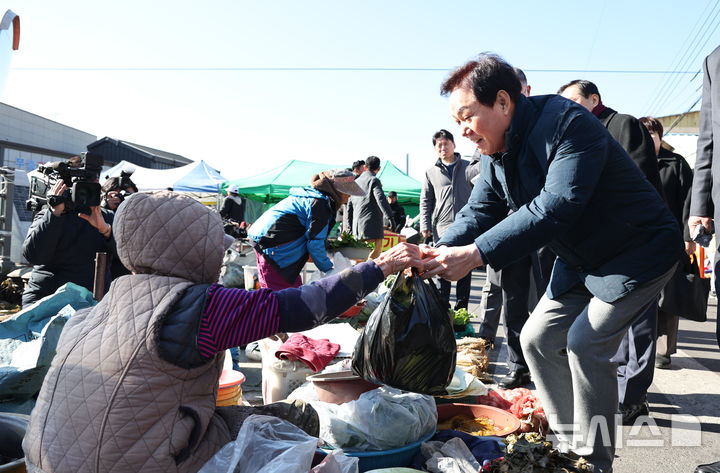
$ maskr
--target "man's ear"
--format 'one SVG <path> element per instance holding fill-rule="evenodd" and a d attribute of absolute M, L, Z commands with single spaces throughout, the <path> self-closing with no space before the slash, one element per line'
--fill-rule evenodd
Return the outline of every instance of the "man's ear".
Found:
<path fill-rule="evenodd" d="M 591 94 L 590 99 L 594 109 L 600 102 L 600 97 L 597 95 L 599 94 Z"/>

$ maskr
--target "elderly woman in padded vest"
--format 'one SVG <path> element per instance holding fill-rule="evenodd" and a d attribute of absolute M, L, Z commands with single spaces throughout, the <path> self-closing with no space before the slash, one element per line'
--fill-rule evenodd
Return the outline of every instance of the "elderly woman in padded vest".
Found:
<path fill-rule="evenodd" d="M 80 311 L 68 321 L 33 412 L 23 446 L 29 472 L 195 472 L 237 433 L 239 415 L 231 408 L 214 407 L 225 349 L 278 333 L 304 330 L 331 320 L 377 286 L 387 275 L 410 266 L 422 266 L 419 248 L 411 245 L 398 246 L 371 261 L 357 265 L 353 269 L 306 286 L 278 291 L 228 289 L 216 284 L 223 254 L 223 228 L 220 216 L 192 199 L 168 192 L 133 195 L 118 209 L 114 229 L 120 259 L 134 273 L 115 280 L 105 298 L 94 308 Z M 305 301 L 313 301 L 312 309 Z"/>

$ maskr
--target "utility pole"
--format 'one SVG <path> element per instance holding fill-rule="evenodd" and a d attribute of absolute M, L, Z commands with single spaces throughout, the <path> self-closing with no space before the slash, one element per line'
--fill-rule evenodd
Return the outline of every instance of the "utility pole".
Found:
<path fill-rule="evenodd" d="M 409 153 L 406 153 L 406 174 L 410 175 L 409 174 Z"/>

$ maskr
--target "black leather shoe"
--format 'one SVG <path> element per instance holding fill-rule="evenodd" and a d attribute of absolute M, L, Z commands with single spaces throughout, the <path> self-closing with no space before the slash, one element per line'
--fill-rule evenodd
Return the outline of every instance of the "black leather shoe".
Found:
<path fill-rule="evenodd" d="M 706 464 L 697 466 L 695 470 L 695 473 L 720 473 L 720 461 L 709 464 Z"/>
<path fill-rule="evenodd" d="M 660 355 L 656 355 L 655 367 L 659 369 L 670 369 L 671 367 L 671 358 L 670 356 Z"/>
<path fill-rule="evenodd" d="M 510 372 L 506 375 L 498 382 L 498 386 L 504 389 L 512 389 L 523 386 L 527 385 L 531 382 L 531 378 L 528 369 L 518 369 Z"/>
<path fill-rule="evenodd" d="M 625 405 L 622 403 L 619 404 L 619 410 L 622 417 L 622 425 L 632 425 L 638 417 L 643 416 L 649 416 L 649 405 L 647 401 L 643 401 L 642 403 L 631 405 Z"/>

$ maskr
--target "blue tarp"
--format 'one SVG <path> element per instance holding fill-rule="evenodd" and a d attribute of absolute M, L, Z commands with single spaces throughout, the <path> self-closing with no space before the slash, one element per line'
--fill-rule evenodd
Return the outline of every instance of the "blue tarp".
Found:
<path fill-rule="evenodd" d="M 55 294 L 46 297 L 26 308 L 4 321 L 0 322 L 0 411 L 18 411 L 18 406 L 23 406 L 25 402 L 32 399 L 39 391 L 56 351 L 57 343 L 65 323 L 76 311 L 96 304 L 90 291 L 72 283 L 68 283 L 57 290 Z M 31 404 L 20 409 L 32 408 Z"/>

